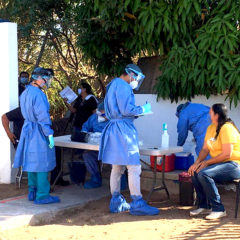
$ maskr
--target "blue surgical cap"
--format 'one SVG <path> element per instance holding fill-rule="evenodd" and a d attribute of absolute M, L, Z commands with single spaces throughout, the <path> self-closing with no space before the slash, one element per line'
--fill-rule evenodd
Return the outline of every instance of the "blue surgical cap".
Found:
<path fill-rule="evenodd" d="M 131 69 L 135 70 L 137 72 L 143 73 L 141 72 L 143 71 L 139 68 L 141 67 L 139 67 L 135 64 L 128 64 L 126 67 L 127 70 L 128 68 Z"/>
<path fill-rule="evenodd" d="M 180 104 L 177 108 L 176 112 L 176 116 L 179 117 L 179 115 L 183 109 L 185 109 L 190 103 L 191 102 L 187 102 L 184 104 Z"/>

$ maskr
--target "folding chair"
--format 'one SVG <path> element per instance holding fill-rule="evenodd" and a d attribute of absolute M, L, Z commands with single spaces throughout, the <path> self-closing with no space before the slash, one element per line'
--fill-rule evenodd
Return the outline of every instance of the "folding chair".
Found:
<path fill-rule="evenodd" d="M 18 185 L 19 190 L 21 188 L 21 184 L 22 180 L 27 180 L 28 179 L 26 174 L 23 173 L 22 168 L 23 167 L 19 167 L 18 170 L 18 171 L 15 178 L 16 185 Z"/>

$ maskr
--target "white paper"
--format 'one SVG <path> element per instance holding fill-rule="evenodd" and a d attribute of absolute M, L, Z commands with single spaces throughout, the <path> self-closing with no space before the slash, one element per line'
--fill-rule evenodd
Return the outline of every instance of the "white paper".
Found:
<path fill-rule="evenodd" d="M 66 87 L 59 93 L 62 98 L 67 98 L 67 103 L 70 104 L 78 97 L 76 93 L 75 95 L 75 92 L 68 86 Z"/>

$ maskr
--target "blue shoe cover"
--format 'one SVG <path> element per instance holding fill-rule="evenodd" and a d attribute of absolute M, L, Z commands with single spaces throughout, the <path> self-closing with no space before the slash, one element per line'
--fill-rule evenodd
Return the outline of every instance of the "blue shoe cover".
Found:
<path fill-rule="evenodd" d="M 92 176 L 90 180 L 86 182 L 85 181 L 84 188 L 87 189 L 98 188 L 102 186 L 102 180 L 100 175 L 98 174 L 93 176 Z"/>
<path fill-rule="evenodd" d="M 130 204 L 130 214 L 133 215 L 140 216 L 151 215 L 155 215 L 159 214 L 159 210 L 158 208 L 149 206 L 146 202 L 147 201 L 144 201 L 142 197 L 138 196 L 132 196 L 133 201 Z"/>
<path fill-rule="evenodd" d="M 111 213 L 118 213 L 128 211 L 130 209 L 130 205 L 126 202 L 125 198 L 119 193 L 114 193 L 110 202 L 109 208 Z"/>
<path fill-rule="evenodd" d="M 46 204 L 59 203 L 60 201 L 59 197 L 57 196 L 53 196 L 49 195 L 48 197 L 43 199 L 37 200 L 34 201 L 35 204 Z"/>
<path fill-rule="evenodd" d="M 36 198 L 36 193 L 37 189 L 38 188 L 34 187 L 29 189 L 28 198 L 29 201 L 34 201 Z"/>

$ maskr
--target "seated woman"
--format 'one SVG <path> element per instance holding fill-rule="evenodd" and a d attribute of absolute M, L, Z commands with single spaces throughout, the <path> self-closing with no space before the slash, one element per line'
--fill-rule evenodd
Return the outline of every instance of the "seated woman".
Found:
<path fill-rule="evenodd" d="M 192 177 L 193 184 L 197 193 L 198 205 L 198 209 L 191 211 L 189 216 L 195 216 L 203 214 L 208 214 L 205 219 L 217 219 L 226 216 L 226 212 L 223 205 L 217 188 L 216 183 L 228 182 L 240 177 L 240 135 L 239 131 L 232 120 L 227 115 L 227 107 L 223 104 L 214 104 L 210 110 L 210 114 L 212 123 L 208 128 L 206 133 L 204 145 L 195 163 L 189 168 L 188 172 Z M 208 160 L 205 160 L 208 154 L 212 157 Z"/>

